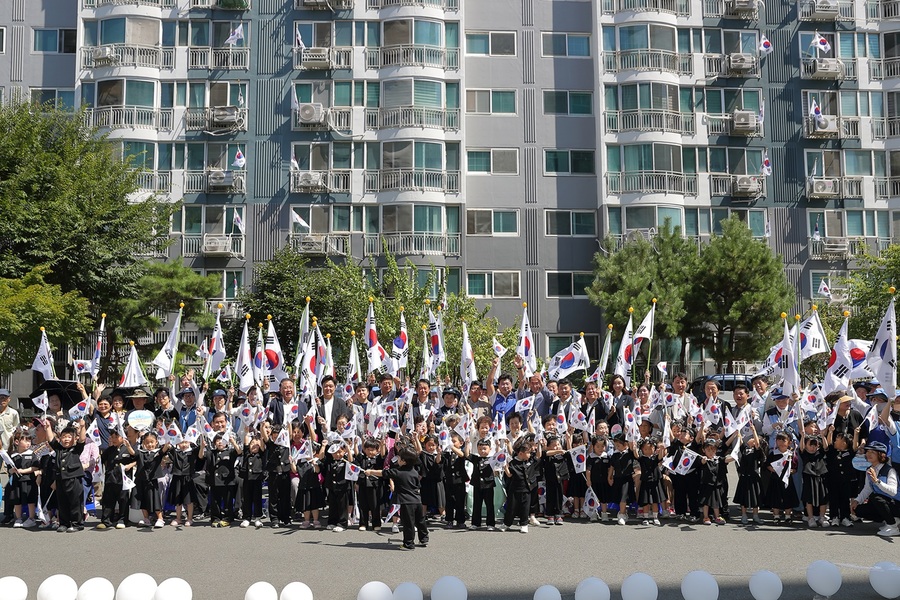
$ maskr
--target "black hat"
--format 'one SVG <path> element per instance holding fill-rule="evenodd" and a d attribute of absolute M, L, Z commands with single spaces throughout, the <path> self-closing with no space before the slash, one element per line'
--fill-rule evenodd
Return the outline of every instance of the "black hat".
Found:
<path fill-rule="evenodd" d="M 870 450 L 887 454 L 888 450 L 887 446 L 883 442 L 877 441 L 869 441 L 865 446 L 865 450 L 868 451 Z"/>
<path fill-rule="evenodd" d="M 461 395 L 460 391 L 455 388 L 445 388 L 442 393 L 442 397 L 444 395 L 451 394 L 455 396 L 458 400 L 461 396 Z"/>

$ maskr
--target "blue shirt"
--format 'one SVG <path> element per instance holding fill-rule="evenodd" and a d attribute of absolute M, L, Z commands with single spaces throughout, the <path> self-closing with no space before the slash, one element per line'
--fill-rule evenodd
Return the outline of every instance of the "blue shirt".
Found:
<path fill-rule="evenodd" d="M 511 415 L 514 414 L 517 400 L 515 391 L 511 392 L 508 396 L 504 397 L 498 390 L 495 395 L 491 410 L 492 417 L 496 417 L 497 413 L 503 413 L 507 421 Z"/>
<path fill-rule="evenodd" d="M 196 405 L 194 405 L 190 408 L 182 407 L 180 411 L 179 424 L 182 432 L 186 432 L 189 427 L 195 425 L 197 416 L 196 409 Z"/>

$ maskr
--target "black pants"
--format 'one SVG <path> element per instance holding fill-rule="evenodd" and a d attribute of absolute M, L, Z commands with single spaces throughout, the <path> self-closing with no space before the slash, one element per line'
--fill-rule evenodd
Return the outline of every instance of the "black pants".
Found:
<path fill-rule="evenodd" d="M 675 510 L 677 514 L 699 516 L 700 511 L 698 495 L 699 491 L 699 474 L 696 472 L 692 472 L 685 475 L 679 475 L 673 474 L 671 478 L 673 483 Z"/>
<path fill-rule="evenodd" d="M 56 493 L 58 500 L 58 512 L 60 525 L 73 526 L 82 526 L 83 522 L 83 506 L 84 490 L 81 477 L 76 478 L 62 479 L 57 479 L 56 484 Z"/>
<path fill-rule="evenodd" d="M 512 525 L 515 518 L 517 517 L 520 525 L 527 525 L 528 521 L 531 495 L 529 491 L 516 491 L 508 493 L 506 511 L 504 517 L 504 524 L 508 527 Z"/>
<path fill-rule="evenodd" d="M 207 481 L 207 477 L 206 473 L 201 471 L 193 475 L 191 485 L 195 500 L 195 514 L 200 515 L 208 512 L 209 506 L 208 499 L 210 487 Z"/>
<path fill-rule="evenodd" d="M 402 528 L 403 542 L 404 546 L 410 546 L 414 545 L 416 532 L 418 532 L 418 539 L 421 544 L 426 544 L 429 538 L 429 534 L 425 517 L 425 512 L 424 507 L 420 504 L 405 504 L 400 506 L 399 515 Z"/>
<path fill-rule="evenodd" d="M 246 520 L 255 520 L 261 518 L 262 514 L 262 494 L 263 479 L 243 479 L 243 501 L 242 505 L 243 517 Z"/>
<path fill-rule="evenodd" d="M 349 489 L 343 488 L 334 488 L 329 491 L 328 502 L 328 510 L 329 512 L 327 524 L 335 526 L 343 526 L 347 525 L 348 516 L 347 514 L 349 495 Z"/>
<path fill-rule="evenodd" d="M 853 494 L 851 490 L 851 483 L 846 481 L 843 478 L 833 477 L 827 480 L 829 496 L 830 512 L 832 519 L 842 520 L 850 517 L 850 501 Z"/>
<path fill-rule="evenodd" d="M 211 518 L 214 520 L 232 520 L 234 513 L 234 501 L 236 490 L 236 485 L 215 485 L 209 488 L 209 495 L 208 500 Z"/>
<path fill-rule="evenodd" d="M 12 487 L 9 481 L 5 487 L 4 486 L 3 493 L 4 503 L 3 516 L 9 518 L 14 517 L 14 506 L 11 501 L 11 491 Z"/>
<path fill-rule="evenodd" d="M 900 517 L 900 503 L 880 494 L 872 493 L 865 504 L 860 504 L 855 511 L 857 516 L 861 518 L 878 522 L 884 522 L 893 526 L 895 517 Z"/>
<path fill-rule="evenodd" d="M 104 487 L 102 499 L 102 513 L 101 522 L 107 525 L 111 525 L 119 521 L 123 521 L 127 518 L 129 501 L 128 494 L 122 490 L 122 484 L 110 483 L 106 483 Z"/>
<path fill-rule="evenodd" d="M 290 473 L 279 473 L 269 472 L 268 499 L 268 503 L 270 520 L 287 524 L 291 523 L 292 517 L 291 488 Z"/>
<path fill-rule="evenodd" d="M 479 527 L 481 526 L 482 512 L 482 505 L 484 505 L 486 512 L 486 522 L 489 527 L 495 526 L 494 488 L 495 487 L 483 488 L 479 486 L 474 488 L 473 493 L 473 502 L 472 525 Z"/>
<path fill-rule="evenodd" d="M 381 523 L 380 506 L 380 497 L 381 491 L 379 486 L 375 485 L 369 485 L 367 486 L 360 486 L 358 490 L 358 504 L 360 515 L 359 525 L 366 528 L 370 526 L 374 529 L 378 529 Z"/>
<path fill-rule="evenodd" d="M 562 515 L 563 497 L 564 497 L 562 483 L 558 480 L 554 481 L 549 481 L 545 483 L 546 494 L 545 501 L 544 515 L 548 517 L 556 517 Z"/>
<path fill-rule="evenodd" d="M 446 507 L 446 522 L 448 525 L 454 522 L 460 525 L 464 524 L 466 517 L 465 509 L 466 501 L 466 489 L 464 481 L 463 483 L 445 483 L 447 492 Z"/>

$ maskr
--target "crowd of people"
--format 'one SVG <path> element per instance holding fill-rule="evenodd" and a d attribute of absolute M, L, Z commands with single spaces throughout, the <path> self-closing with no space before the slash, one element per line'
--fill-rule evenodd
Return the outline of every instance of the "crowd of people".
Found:
<path fill-rule="evenodd" d="M 786 395 L 760 377 L 734 388 L 732 402 L 722 399 L 717 381 L 708 381 L 699 400 L 688 391 L 687 377 L 679 372 L 670 383 L 629 385 L 621 375 L 612 376 L 606 391 L 590 380 L 577 392 L 569 380 L 545 381 L 540 374 L 528 374 L 520 357 L 515 357 L 516 374 L 500 373 L 497 358 L 484 382 L 468 385 L 465 393 L 423 379 L 403 387 L 397 377 L 372 375 L 339 398 L 333 377 L 323 376 L 317 398 L 299 398 L 290 377 L 271 390 L 268 381 L 245 392 L 196 385 L 192 370 L 156 392 L 77 386 L 85 401 L 67 410 L 59 396 L 50 394 L 47 411 L 25 421 L 9 404 L 10 390 L 0 390 L 0 430 L 7 481 L 3 490 L 3 522 L 15 528 L 43 527 L 65 533 L 82 530 L 92 508 L 95 529 L 191 527 L 196 525 L 344 530 L 402 529 L 402 548 L 428 544 L 429 526 L 528 532 L 531 525 L 599 521 L 657 526 L 666 518 L 706 525 L 761 525 L 765 509 L 775 525 L 852 527 L 859 519 L 880 522 L 879 536 L 899 536 L 900 498 L 896 474 L 900 457 L 900 397 L 890 398 L 872 381 L 823 397 L 810 393 Z M 729 490 L 729 468 L 734 463 L 737 485 Z"/>

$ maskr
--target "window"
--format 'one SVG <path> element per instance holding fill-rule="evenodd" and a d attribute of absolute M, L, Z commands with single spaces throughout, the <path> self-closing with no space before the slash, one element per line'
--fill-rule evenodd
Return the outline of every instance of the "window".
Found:
<path fill-rule="evenodd" d="M 592 285 L 593 281 L 593 274 L 589 272 L 547 272 L 547 297 L 587 297 L 586 289 Z"/>
<path fill-rule="evenodd" d="M 310 206 L 297 206 L 291 207 L 291 232 L 297 234 L 320 234 L 329 233 L 330 229 L 330 207 L 323 205 L 314 205 Z"/>
<path fill-rule="evenodd" d="M 516 56 L 516 40 L 514 32 L 479 32 L 477 33 L 466 33 L 465 39 L 466 45 L 466 54 L 471 55 L 494 56 Z"/>
<path fill-rule="evenodd" d="M 520 294 L 519 281 L 520 273 L 516 271 L 495 271 L 491 272 L 473 272 L 467 273 L 467 294 L 471 296 L 482 297 L 507 298 L 518 298 Z"/>
<path fill-rule="evenodd" d="M 76 49 L 76 29 L 34 29 L 34 36 L 33 51 L 44 53 L 74 54 Z"/>
<path fill-rule="evenodd" d="M 494 235 L 518 235 L 518 227 L 517 218 L 518 214 L 516 210 L 499 210 L 473 209 L 466 211 L 466 229 L 467 235 L 481 235 L 485 236 Z"/>
<path fill-rule="evenodd" d="M 551 236 L 596 236 L 596 226 L 595 213 L 591 211 L 581 211 L 545 210 L 546 224 L 546 235 Z"/>
<path fill-rule="evenodd" d="M 74 90 L 64 90 L 31 88 L 31 103 L 40 105 L 49 104 L 63 110 L 74 111 Z"/>
<path fill-rule="evenodd" d="M 494 149 L 492 150 L 469 150 L 467 153 L 467 164 L 469 173 L 478 173 L 505 174 L 514 175 L 518 173 L 518 149 Z"/>
<path fill-rule="evenodd" d="M 466 112 L 470 114 L 516 114 L 516 91 L 485 90 L 466 90 Z"/>
<path fill-rule="evenodd" d="M 207 270 L 207 276 L 213 276 L 221 278 L 222 284 L 220 299 L 233 300 L 237 297 L 238 292 L 242 289 L 244 275 L 242 270 Z"/>
<path fill-rule="evenodd" d="M 591 92 L 581 92 L 558 90 L 545 90 L 543 94 L 544 110 L 544 114 L 567 115 L 592 115 L 593 101 Z"/>
<path fill-rule="evenodd" d="M 6 52 L 5 46 L 6 36 L 6 27 L 0 27 L 0 55 Z"/>
<path fill-rule="evenodd" d="M 590 57 L 590 35 L 584 34 L 550 33 L 544 32 L 542 39 L 542 56 L 547 57 Z"/>
<path fill-rule="evenodd" d="M 545 174 L 593 174 L 595 170 L 594 157 L 595 153 L 591 150 L 545 150 Z"/>
<path fill-rule="evenodd" d="M 575 342 L 581 335 L 580 334 L 556 334 L 547 336 L 547 352 L 549 356 L 553 356 Z M 589 356 L 599 356 L 599 336 L 594 334 L 586 334 L 584 337 L 584 342 Z"/>

